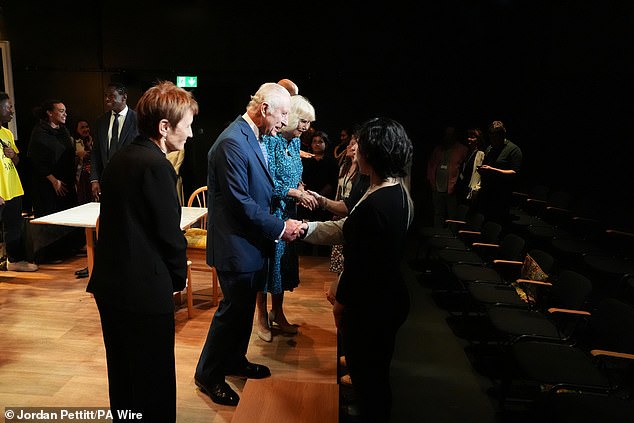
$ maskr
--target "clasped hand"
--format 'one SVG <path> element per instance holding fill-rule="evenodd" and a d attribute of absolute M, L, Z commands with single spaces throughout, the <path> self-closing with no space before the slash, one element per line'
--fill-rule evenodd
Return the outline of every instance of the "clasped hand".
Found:
<path fill-rule="evenodd" d="M 292 219 L 285 220 L 285 229 L 281 239 L 288 242 L 292 242 L 300 236 L 304 234 L 304 227 L 303 229 L 304 222 Z"/>
<path fill-rule="evenodd" d="M 317 199 L 312 195 L 306 191 L 302 191 L 303 193 L 299 200 L 299 204 L 306 208 L 310 210 L 313 210 L 319 206 Z"/>
<path fill-rule="evenodd" d="M 324 197 L 320 194 L 316 192 L 311 190 L 307 190 L 306 192 L 315 200 L 317 206 L 324 208 L 325 204 L 325 197 Z"/>

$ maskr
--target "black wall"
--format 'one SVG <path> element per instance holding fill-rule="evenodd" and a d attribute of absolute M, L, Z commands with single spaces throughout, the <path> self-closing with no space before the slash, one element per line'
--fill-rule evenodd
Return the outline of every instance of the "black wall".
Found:
<path fill-rule="evenodd" d="M 605 213 L 621 227 L 627 226 L 632 211 L 631 134 L 634 16 L 630 2 L 540 2 L 517 0 L 473 1 L 397 2 L 373 6 L 361 1 L 334 5 L 262 4 L 262 9 L 240 9 L 241 4 L 200 1 L 106 3 L 101 1 L 77 3 L 63 0 L 57 2 L 1 1 L 2 37 L 11 41 L 19 140 L 24 149 L 34 122 L 29 110 L 48 96 L 62 99 L 71 113 L 68 120 L 81 116 L 92 118 L 103 112 L 102 88 L 113 78 L 129 84 L 131 105 L 154 80 L 190 74 L 199 75 L 199 87 L 193 90 L 201 105 L 195 140 L 187 145 L 187 187 L 205 184 L 206 152 L 224 124 L 243 112 L 249 97 L 261 83 L 286 77 L 295 81 L 317 109 L 316 125 L 337 140 L 339 128 L 379 114 L 388 115 L 404 123 L 417 147 L 412 180 L 420 207 L 426 205 L 424 167 L 428 154 L 447 124 L 486 126 L 492 119 L 504 120 L 510 136 L 524 151 L 525 163 L 519 189 L 539 183 L 580 193 L 596 191 L 605 196 Z"/>

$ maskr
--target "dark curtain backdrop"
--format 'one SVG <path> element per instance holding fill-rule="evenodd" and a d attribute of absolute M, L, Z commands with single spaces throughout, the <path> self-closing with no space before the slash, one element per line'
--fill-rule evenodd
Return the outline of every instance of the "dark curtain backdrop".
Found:
<path fill-rule="evenodd" d="M 12 47 L 19 145 L 26 152 L 30 131 L 35 122 L 30 110 L 47 97 L 63 99 L 70 112 L 70 123 L 80 116 L 93 119 L 103 111 L 103 87 L 111 80 L 120 80 L 130 87 L 129 103 L 133 106 L 141 93 L 157 79 L 175 80 L 176 75 L 197 75 L 199 86 L 193 90 L 202 108 L 195 122 L 195 138 L 188 143 L 184 173 L 186 192 L 205 183 L 207 150 L 222 128 L 244 110 L 250 96 L 261 83 L 290 77 L 316 107 L 317 119 L 314 125 L 336 139 L 341 128 L 378 115 L 388 115 L 404 123 L 414 142 L 416 150 L 412 181 L 420 218 L 426 219 L 428 209 L 427 186 L 424 179 L 426 158 L 447 125 L 485 127 L 492 119 L 505 121 L 509 137 L 523 149 L 525 162 L 518 190 L 539 183 L 578 194 L 598 191 L 605 200 L 605 213 L 622 227 L 629 225 L 631 189 L 632 126 L 633 18 L 631 2 L 604 1 L 595 3 L 507 0 L 388 3 L 371 6 L 362 2 L 281 6 L 242 10 L 233 4 L 220 5 L 208 1 L 154 2 L 129 2 L 113 11 L 111 2 L 1 2 L 0 20 Z"/>

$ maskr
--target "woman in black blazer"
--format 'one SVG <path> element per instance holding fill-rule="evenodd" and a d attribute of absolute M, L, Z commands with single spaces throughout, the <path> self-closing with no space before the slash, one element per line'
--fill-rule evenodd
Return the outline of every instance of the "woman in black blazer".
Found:
<path fill-rule="evenodd" d="M 175 330 L 173 292 L 183 290 L 186 282 L 186 241 L 180 227 L 181 207 L 177 196 L 175 171 L 166 157 L 167 152 L 182 150 L 188 137 L 192 137 L 191 124 L 199 106 L 191 94 L 169 82 L 162 82 L 148 90 L 137 103 L 138 123 L 141 135 L 114 156 L 104 171 L 101 186 L 101 201 L 98 242 L 95 254 L 95 265 L 86 291 L 93 293 L 99 310 L 106 352 L 111 411 L 116 422 L 118 409 L 141 413 L 145 422 L 174 422 L 176 418 L 176 391 L 174 345 Z"/>

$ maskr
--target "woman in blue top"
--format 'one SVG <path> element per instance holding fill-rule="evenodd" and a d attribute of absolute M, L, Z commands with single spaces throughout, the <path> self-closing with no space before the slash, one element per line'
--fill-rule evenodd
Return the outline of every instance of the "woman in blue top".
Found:
<path fill-rule="evenodd" d="M 300 154 L 309 154 L 300 151 L 300 137 L 310 126 L 315 119 L 315 110 L 307 99 L 299 95 L 291 96 L 291 109 L 288 120 L 288 124 L 276 137 L 265 137 L 270 172 L 274 182 L 274 192 L 272 204 L 273 215 L 285 220 L 296 217 L 296 205 L 300 204 L 312 210 L 317 205 L 316 200 L 305 192 L 301 180 L 303 168 Z M 284 333 L 297 334 L 297 327 L 288 322 L 283 311 L 284 291 L 292 291 L 299 283 L 299 268 L 297 251 L 294 244 L 279 240 L 276 244 L 275 256 L 271 264 L 268 278 L 263 292 L 259 292 L 257 297 L 258 335 L 262 340 L 268 342 L 272 341 L 271 326 L 274 322 Z M 267 292 L 271 293 L 272 301 L 272 309 L 267 314 Z"/>

